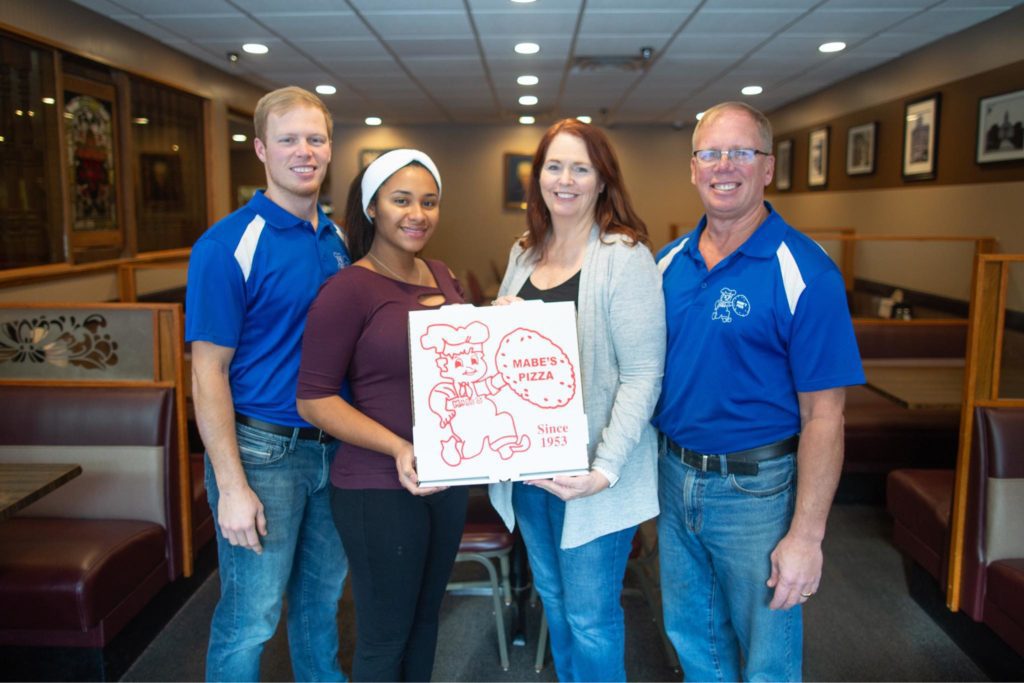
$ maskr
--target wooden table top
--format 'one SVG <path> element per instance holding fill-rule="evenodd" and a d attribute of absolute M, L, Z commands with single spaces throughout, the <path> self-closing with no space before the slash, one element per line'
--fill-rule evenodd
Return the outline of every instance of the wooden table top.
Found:
<path fill-rule="evenodd" d="M 960 408 L 962 404 L 964 366 L 931 364 L 923 365 L 870 365 L 865 363 L 864 369 L 868 387 L 905 407 L 913 409 L 924 408 Z"/>
<path fill-rule="evenodd" d="M 81 466 L 76 464 L 44 463 L 0 463 L 0 520 L 8 518 L 50 492 L 78 476 L 83 472 Z"/>

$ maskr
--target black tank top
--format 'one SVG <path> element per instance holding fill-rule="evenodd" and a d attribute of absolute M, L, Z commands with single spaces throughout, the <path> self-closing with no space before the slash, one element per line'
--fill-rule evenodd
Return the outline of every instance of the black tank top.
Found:
<path fill-rule="evenodd" d="M 578 310 L 578 304 L 580 277 L 581 271 L 577 271 L 574 275 L 565 281 L 549 289 L 538 289 L 528 277 L 518 293 L 519 297 L 526 300 L 540 300 L 546 303 L 563 302 L 573 302 Z"/>

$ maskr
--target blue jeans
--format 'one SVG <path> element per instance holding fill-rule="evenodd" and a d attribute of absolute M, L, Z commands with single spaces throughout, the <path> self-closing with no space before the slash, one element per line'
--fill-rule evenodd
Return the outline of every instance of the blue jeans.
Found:
<path fill-rule="evenodd" d="M 551 650 L 559 680 L 565 683 L 573 681 L 625 681 L 624 616 L 620 600 L 624 575 L 636 526 L 605 535 L 581 546 L 565 549 L 560 548 L 566 503 L 541 488 L 515 483 L 513 489 L 513 507 L 525 543 L 536 588 L 542 600 L 549 627 Z"/>
<path fill-rule="evenodd" d="M 276 631 L 285 594 L 288 599 L 288 637 L 293 673 L 296 681 L 345 681 L 338 659 L 337 609 L 348 565 L 331 515 L 328 474 L 338 443 L 326 444 L 268 433 L 245 425 L 236 426 L 241 459 L 249 485 L 264 504 L 268 535 L 261 538 L 263 554 L 231 545 L 217 532 L 221 595 L 213 617 L 207 660 L 206 676 L 209 681 L 257 681 L 263 645 Z M 209 501 L 216 520 L 219 492 L 208 455 L 206 459 L 206 483 Z"/>
<path fill-rule="evenodd" d="M 794 453 L 761 463 L 758 475 L 704 473 L 681 462 L 678 456 L 663 452 L 659 460 L 659 494 L 661 513 L 658 523 L 662 599 L 666 631 L 679 656 L 686 681 L 794 681 L 802 678 L 802 612 L 799 606 L 783 611 L 768 609 L 774 591 L 765 585 L 771 571 L 770 554 L 789 528 L 795 501 L 796 466 Z"/>

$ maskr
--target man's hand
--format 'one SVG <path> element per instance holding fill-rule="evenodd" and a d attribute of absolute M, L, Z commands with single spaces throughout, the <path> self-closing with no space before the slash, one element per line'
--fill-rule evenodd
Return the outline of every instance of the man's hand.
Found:
<path fill-rule="evenodd" d="M 236 489 L 221 490 L 218 506 L 218 521 L 222 535 L 231 545 L 240 546 L 261 554 L 263 550 L 259 536 L 266 536 L 268 532 L 266 519 L 262 502 L 251 488 L 246 485 Z"/>
<path fill-rule="evenodd" d="M 823 556 L 820 542 L 799 538 L 791 532 L 780 541 L 771 554 L 771 574 L 767 582 L 767 587 L 776 589 L 769 608 L 777 610 L 785 610 L 804 602 L 817 591 L 820 582 L 823 563 Z"/>
<path fill-rule="evenodd" d="M 609 487 L 609 480 L 598 471 L 593 470 L 584 475 L 572 476 L 557 476 L 552 479 L 545 479 L 531 480 L 526 483 L 548 491 L 564 501 L 585 497 L 595 494 Z"/>
<path fill-rule="evenodd" d="M 422 496 L 430 495 L 444 490 L 448 487 L 420 487 L 415 465 L 416 464 L 412 444 L 406 442 L 395 455 L 396 468 L 399 480 L 403 487 L 413 495 Z"/>
<path fill-rule="evenodd" d="M 525 300 L 515 295 L 506 295 L 497 298 L 492 301 L 492 305 L 498 306 L 505 305 L 522 302 Z"/>

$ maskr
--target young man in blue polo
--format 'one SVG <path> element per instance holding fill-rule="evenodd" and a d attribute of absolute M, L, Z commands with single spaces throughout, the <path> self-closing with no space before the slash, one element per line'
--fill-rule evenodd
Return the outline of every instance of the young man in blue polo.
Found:
<path fill-rule="evenodd" d="M 726 103 L 710 108 L 694 129 L 691 177 L 707 213 L 694 231 L 666 246 L 658 255 L 665 293 L 668 337 L 666 366 L 661 398 L 653 422 L 661 430 L 659 548 L 666 630 L 679 655 L 687 681 L 798 680 L 802 679 L 802 604 L 814 595 L 821 580 L 825 523 L 842 468 L 844 388 L 864 381 L 841 275 L 824 250 L 792 228 L 763 199 L 774 170 L 771 126 L 762 113 L 742 103 Z"/>
<path fill-rule="evenodd" d="M 327 475 L 338 443 L 303 420 L 296 411 L 296 385 L 307 310 L 322 283 L 350 262 L 340 231 L 319 208 L 317 197 L 331 158 L 332 118 L 319 97 L 291 86 L 268 93 L 256 104 L 254 150 L 265 166 L 267 187 L 240 209 L 213 225 L 193 246 L 188 275 L 186 337 L 192 344 L 193 398 L 197 423 L 206 449 L 206 484 L 216 522 L 221 594 L 212 623 L 205 676 L 212 681 L 258 681 L 262 648 L 275 632 L 285 595 L 288 599 L 288 637 L 295 680 L 344 681 L 338 660 L 337 607 L 348 565 L 331 515 Z"/>

